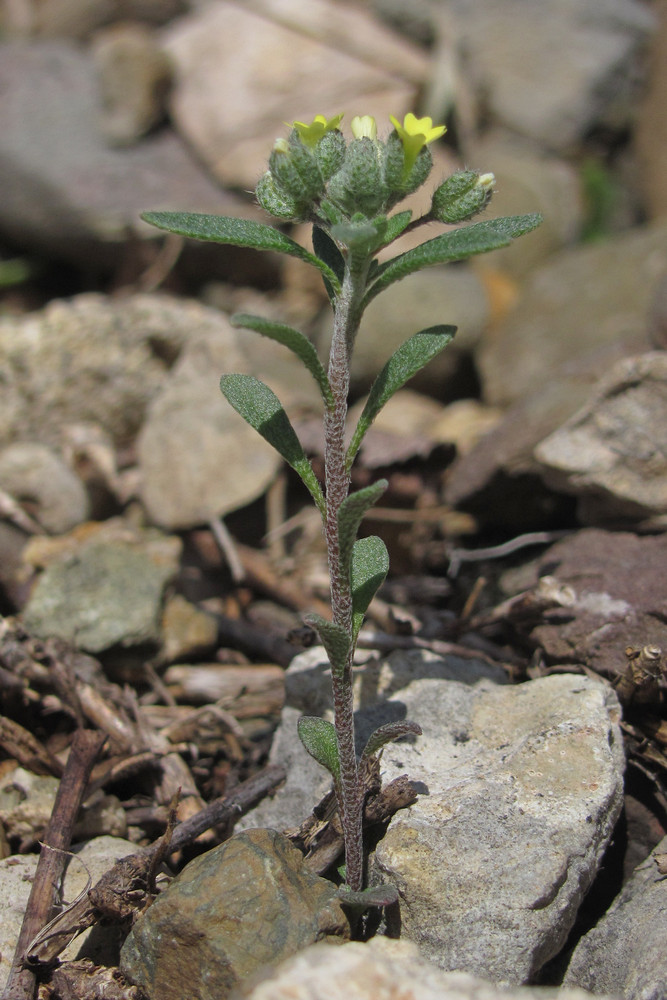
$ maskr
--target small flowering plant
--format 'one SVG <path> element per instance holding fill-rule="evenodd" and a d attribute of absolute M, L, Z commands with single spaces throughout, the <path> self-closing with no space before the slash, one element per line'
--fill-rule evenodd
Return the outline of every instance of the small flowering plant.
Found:
<path fill-rule="evenodd" d="M 343 114 L 328 119 L 319 114 L 310 123 L 295 121 L 287 138 L 277 139 L 255 194 L 261 206 L 279 221 L 312 223 L 312 254 L 277 228 L 239 219 L 198 214 L 151 212 L 142 217 L 163 230 L 198 239 L 283 253 L 306 261 L 320 271 L 331 303 L 335 325 L 326 371 L 312 343 L 296 329 L 258 316 L 242 314 L 232 317 L 235 323 L 281 343 L 297 355 L 320 388 L 324 409 L 325 467 L 323 489 L 278 398 L 266 384 L 247 374 L 225 374 L 220 383 L 224 397 L 281 455 L 303 480 L 321 514 L 327 546 L 333 620 L 313 615 L 306 619 L 318 633 L 331 665 L 335 722 L 303 716 L 297 729 L 307 751 L 332 774 L 345 840 L 345 876 L 348 901 L 362 907 L 381 900 L 364 888 L 362 824 L 365 770 L 387 742 L 421 729 L 415 723 L 402 722 L 381 727 L 370 738 L 360 757 L 355 750 L 352 673 L 356 642 L 366 610 L 389 570 L 388 553 L 379 536 L 356 538 L 362 519 L 387 488 L 385 479 L 351 492 L 351 468 L 366 432 L 388 399 L 451 341 L 456 327 L 437 325 L 413 334 L 389 359 L 376 378 L 350 440 L 346 445 L 346 421 L 352 354 L 364 309 L 384 288 L 422 268 L 500 248 L 540 224 L 536 214 L 494 219 L 446 231 L 380 264 L 376 255 L 402 234 L 428 223 L 462 223 L 483 210 L 492 196 L 494 176 L 461 169 L 435 188 L 429 212 L 414 220 L 409 209 L 390 214 L 397 204 L 427 181 L 433 163 L 428 145 L 443 135 L 446 126 L 434 126 L 431 118 L 407 114 L 402 123 L 392 117 L 393 129 L 384 141 L 378 139 L 376 122 L 370 115 L 351 119 L 352 141 L 347 141 L 339 127 Z M 391 893 L 384 893 L 383 904 L 391 900 Z"/>

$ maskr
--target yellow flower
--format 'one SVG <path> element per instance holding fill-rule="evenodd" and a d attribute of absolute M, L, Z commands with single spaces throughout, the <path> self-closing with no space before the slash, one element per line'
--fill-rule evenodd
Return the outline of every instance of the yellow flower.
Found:
<path fill-rule="evenodd" d="M 413 166 L 421 149 L 444 134 L 447 126 L 433 126 L 432 118 L 427 116 L 419 119 L 412 113 L 407 113 L 402 124 L 391 114 L 389 117 L 404 147 L 405 159 L 405 175 L 409 173 Z"/>
<path fill-rule="evenodd" d="M 301 141 L 307 146 L 314 147 L 327 132 L 337 129 L 345 113 L 341 113 L 328 120 L 322 115 L 316 115 L 312 122 L 309 124 L 303 122 L 295 121 L 292 124 L 299 134 Z"/>
<path fill-rule="evenodd" d="M 374 117 L 369 115 L 363 116 L 355 116 L 352 120 L 350 125 L 352 133 L 356 139 L 367 137 L 374 141 L 377 137 L 377 125 Z"/>

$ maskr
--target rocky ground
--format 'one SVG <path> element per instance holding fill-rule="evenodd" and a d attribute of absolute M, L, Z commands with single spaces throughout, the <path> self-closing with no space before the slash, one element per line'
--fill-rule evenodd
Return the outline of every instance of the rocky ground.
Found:
<path fill-rule="evenodd" d="M 664 669 L 667 640 L 667 99 L 666 0 L 549 0 L 531 7 L 516 0 L 356 0 L 243 0 L 4 0 L 0 8 L 0 884 L 5 906 L 0 935 L 0 979 L 7 998 L 152 1000 L 347 996 L 455 1000 L 602 996 L 662 1000 L 666 994 L 667 748 Z M 297 717 L 331 712 L 327 668 L 301 615 L 327 609 L 326 565 L 317 517 L 274 453 L 221 399 L 217 382 L 222 372 L 246 371 L 272 384 L 320 470 L 322 447 L 317 395 L 281 348 L 230 325 L 233 311 L 257 312 L 303 329 L 324 355 L 330 333 L 326 293 L 301 262 L 163 237 L 140 220 L 142 210 L 179 209 L 265 220 L 250 195 L 284 121 L 343 111 L 379 119 L 416 110 L 450 126 L 434 155 L 437 180 L 463 165 L 496 173 L 493 215 L 542 212 L 542 228 L 489 257 L 420 272 L 373 300 L 357 343 L 353 408 L 391 352 L 414 331 L 443 321 L 459 327 L 453 345 L 384 408 L 359 453 L 355 484 L 386 476 L 390 489 L 364 525 L 387 541 L 393 567 L 361 633 L 356 685 L 359 734 L 409 715 L 425 732 L 385 750 L 381 775 L 368 778 L 368 882 L 395 884 L 401 898 L 376 918 L 356 919 L 335 893 L 342 841 L 325 776 L 296 740 Z M 11 969 L 14 951 L 31 956 L 27 970 Z M 52 908 L 64 866 L 63 908 Z"/>

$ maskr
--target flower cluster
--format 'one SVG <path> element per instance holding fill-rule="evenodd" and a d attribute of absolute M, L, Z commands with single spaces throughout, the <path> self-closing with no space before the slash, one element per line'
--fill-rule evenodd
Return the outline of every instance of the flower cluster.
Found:
<path fill-rule="evenodd" d="M 354 243 L 355 233 L 368 233 L 368 222 L 375 222 L 378 242 L 381 246 L 386 214 L 399 202 L 422 185 L 430 174 L 433 163 L 428 145 L 446 133 L 445 125 L 434 126 L 431 117 L 418 118 L 409 112 L 402 123 L 390 115 L 393 130 L 385 141 L 378 139 L 376 120 L 371 116 L 356 116 L 351 123 L 352 139 L 348 144 L 339 128 L 343 115 L 339 114 L 330 119 L 318 114 L 310 123 L 295 121 L 287 139 L 276 139 L 267 170 L 257 186 L 256 195 L 261 206 L 274 217 L 287 221 L 310 221 L 329 231 L 336 227 L 339 243 Z M 449 223 L 461 221 L 481 210 L 490 199 L 494 176 L 465 170 L 455 174 L 437 189 L 434 195 L 430 218 Z"/>

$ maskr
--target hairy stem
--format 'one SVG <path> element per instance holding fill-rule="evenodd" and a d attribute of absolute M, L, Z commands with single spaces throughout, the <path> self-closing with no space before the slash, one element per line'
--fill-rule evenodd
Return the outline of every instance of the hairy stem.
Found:
<path fill-rule="evenodd" d="M 341 571 L 338 526 L 339 507 L 349 494 L 350 476 L 346 464 L 345 432 L 350 375 L 351 354 L 360 316 L 360 304 L 365 286 L 368 262 L 356 267 L 347 262 L 341 292 L 334 305 L 334 329 L 330 354 L 328 376 L 335 405 L 325 413 L 326 538 L 331 586 L 333 620 L 352 635 L 352 601 L 349 575 Z M 343 672 L 333 670 L 334 725 L 336 730 L 340 764 L 339 806 L 345 841 L 346 881 L 351 890 L 358 891 L 363 887 L 363 859 L 362 826 L 363 794 L 361 789 L 355 747 L 352 680 L 352 662 L 354 650 L 351 641 L 348 659 Z"/>

